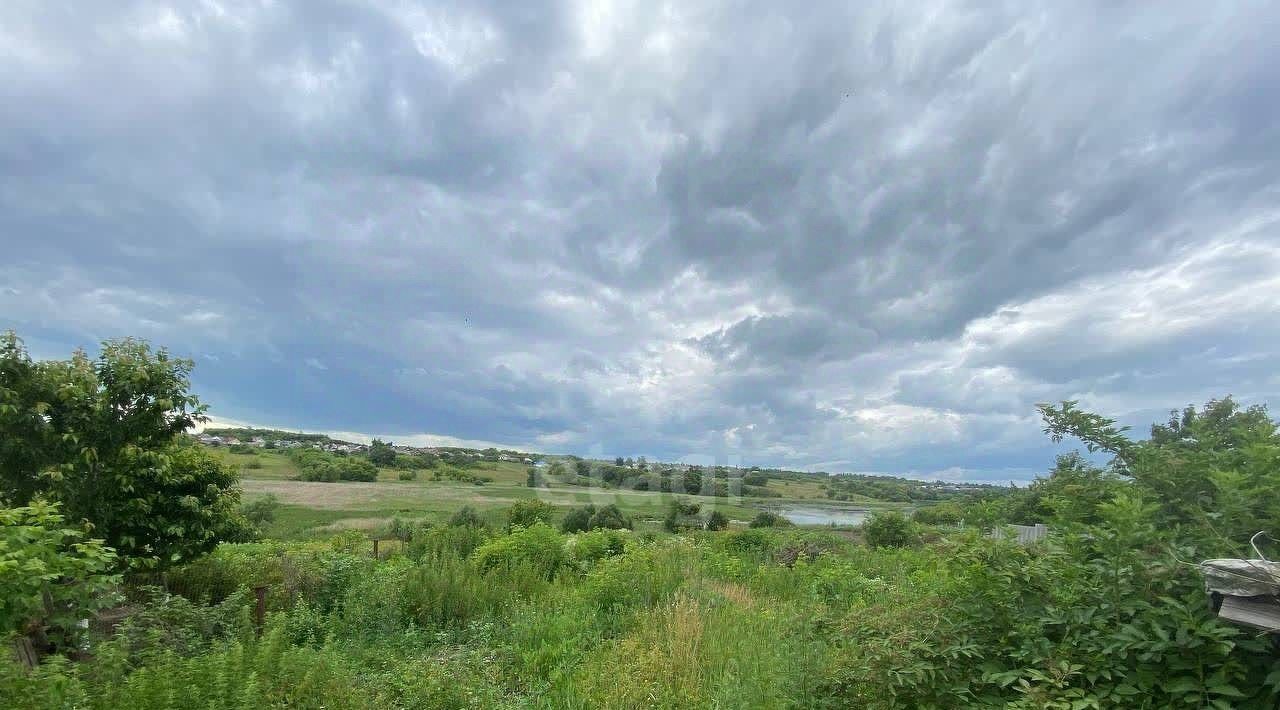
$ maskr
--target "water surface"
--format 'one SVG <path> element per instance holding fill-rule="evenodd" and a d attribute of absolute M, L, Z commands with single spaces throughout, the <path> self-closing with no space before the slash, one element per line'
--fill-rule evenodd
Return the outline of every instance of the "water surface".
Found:
<path fill-rule="evenodd" d="M 870 515 L 869 511 L 862 509 L 840 508 L 808 504 L 781 505 L 772 510 L 797 525 L 860 525 Z"/>

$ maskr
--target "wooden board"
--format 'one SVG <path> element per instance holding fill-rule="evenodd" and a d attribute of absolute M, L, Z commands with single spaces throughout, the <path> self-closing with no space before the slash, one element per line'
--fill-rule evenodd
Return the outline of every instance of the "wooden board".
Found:
<path fill-rule="evenodd" d="M 1280 604 L 1272 597 L 1243 597 L 1224 595 L 1218 617 L 1225 620 L 1244 625 L 1250 626 L 1272 632 L 1280 632 Z"/>

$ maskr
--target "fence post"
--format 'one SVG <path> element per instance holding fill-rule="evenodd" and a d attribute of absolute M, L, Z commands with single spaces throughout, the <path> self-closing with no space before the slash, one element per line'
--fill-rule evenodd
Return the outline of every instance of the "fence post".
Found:
<path fill-rule="evenodd" d="M 380 559 L 379 550 L 379 539 L 375 538 L 372 540 L 373 546 L 373 555 L 375 560 Z"/>
<path fill-rule="evenodd" d="M 255 619 L 255 627 L 257 635 L 261 636 L 263 630 L 265 617 L 265 598 L 267 586 L 255 586 L 254 591 L 256 596 Z"/>

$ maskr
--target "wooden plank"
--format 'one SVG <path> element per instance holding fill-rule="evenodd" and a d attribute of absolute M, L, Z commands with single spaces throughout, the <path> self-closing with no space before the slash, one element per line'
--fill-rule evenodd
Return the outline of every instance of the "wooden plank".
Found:
<path fill-rule="evenodd" d="M 1272 632 L 1280 631 L 1280 603 L 1276 602 L 1274 598 L 1264 597 L 1242 597 L 1227 595 L 1223 597 L 1219 617 L 1225 620 L 1240 624 L 1246 625 Z"/>

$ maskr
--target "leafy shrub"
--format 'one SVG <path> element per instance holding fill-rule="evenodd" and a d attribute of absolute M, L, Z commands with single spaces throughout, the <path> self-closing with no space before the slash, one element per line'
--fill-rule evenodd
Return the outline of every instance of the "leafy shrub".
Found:
<path fill-rule="evenodd" d="M 412 469 L 405 469 L 407 470 L 402 470 L 397 473 L 397 479 L 401 481 L 414 481 L 418 479 L 419 471 Z"/>
<path fill-rule="evenodd" d="M 538 523 L 550 524 L 555 514 L 555 507 L 543 501 L 535 499 L 516 501 L 506 512 L 507 522 L 507 530 L 509 531 L 517 527 L 530 527 Z"/>
<path fill-rule="evenodd" d="M 455 512 L 448 521 L 448 525 L 452 527 L 477 527 L 482 528 L 487 526 L 485 522 L 471 506 L 464 506 Z"/>
<path fill-rule="evenodd" d="M 705 524 L 705 530 L 717 531 L 726 529 L 730 521 L 723 512 L 717 510 L 711 512 L 707 518 Z"/>
<path fill-rule="evenodd" d="M 243 468 L 253 470 L 265 468 L 263 462 L 255 458 L 243 464 Z"/>
<path fill-rule="evenodd" d="M 414 532 L 408 546 L 408 555 L 415 559 L 465 558 L 471 555 L 473 551 L 486 541 L 488 536 L 484 528 L 479 525 L 462 524 L 442 527 L 422 528 Z"/>
<path fill-rule="evenodd" d="M 165 651 L 187 656 L 209 651 L 216 642 L 233 640 L 244 633 L 250 626 L 249 612 L 252 594 L 244 588 L 213 605 L 196 604 L 179 595 L 171 594 L 158 587 L 144 587 L 131 592 L 128 616 L 116 628 L 114 641 L 132 659 L 147 659 Z"/>
<path fill-rule="evenodd" d="M 963 513 L 958 505 L 948 502 L 916 509 L 911 517 L 915 522 L 927 525 L 954 525 L 960 522 L 963 517 Z"/>
<path fill-rule="evenodd" d="M 599 529 L 593 531 L 577 534 L 569 540 L 566 547 L 568 560 L 573 566 L 581 571 L 586 571 L 602 559 L 623 554 L 626 548 L 627 534 L 614 529 Z"/>
<path fill-rule="evenodd" d="M 588 574 L 581 589 L 583 600 L 598 611 L 615 613 L 610 623 L 623 623 L 623 619 L 616 617 L 616 612 L 626 608 L 651 607 L 664 601 L 674 594 L 685 578 L 686 562 L 692 550 L 682 545 L 668 544 L 637 547 L 620 556 L 603 558 Z"/>
<path fill-rule="evenodd" d="M 590 525 L 591 519 L 596 510 L 594 505 L 588 504 L 587 506 L 571 509 L 562 520 L 560 528 L 562 532 L 569 533 L 585 532 L 590 529 Z"/>
<path fill-rule="evenodd" d="M 451 558 L 422 563 L 412 568 L 396 594 L 403 597 L 403 607 L 417 624 L 426 627 L 456 626 L 473 619 L 494 614 L 517 598 L 532 598 L 545 589 L 547 583 L 545 571 L 516 558 L 507 559 L 502 566 L 485 569 L 482 562 Z"/>
<path fill-rule="evenodd" d="M 747 554 L 755 556 L 764 556 L 772 550 L 776 542 L 774 535 L 771 531 L 756 526 L 748 529 L 730 532 L 718 541 L 722 548 L 738 554 Z"/>
<path fill-rule="evenodd" d="M 748 527 L 753 528 L 793 527 L 793 523 L 781 515 L 770 511 L 760 511 L 750 522 Z"/>
<path fill-rule="evenodd" d="M 38 500 L 25 507 L 0 508 L 0 635 L 36 633 L 64 643 L 74 643 L 77 635 L 77 622 L 113 602 L 113 591 L 120 578 L 111 574 L 117 559 L 114 551 L 104 546 L 101 540 L 86 540 L 83 531 L 66 526 L 58 504 Z"/>
<path fill-rule="evenodd" d="M 378 471 L 377 466 L 367 459 L 355 457 L 347 457 L 338 464 L 339 480 L 369 482 L 377 481 Z"/>
<path fill-rule="evenodd" d="M 700 504 L 684 502 L 680 500 L 672 500 L 669 505 L 668 512 L 664 520 L 664 529 L 670 532 L 679 532 L 685 530 L 701 528 L 704 523 L 697 517 L 701 508 Z"/>
<path fill-rule="evenodd" d="M 279 499 L 273 494 L 268 494 L 260 498 L 241 505 L 241 513 L 247 521 L 260 531 L 275 520 L 276 513 L 280 505 Z"/>
<path fill-rule="evenodd" d="M 592 530 L 599 529 L 632 529 L 632 521 L 623 515 L 619 508 L 614 504 L 608 504 L 596 510 L 591 516 L 588 523 L 588 528 Z"/>
<path fill-rule="evenodd" d="M 884 547 L 906 547 L 916 544 L 918 540 L 918 534 L 910 520 L 897 511 L 886 511 L 875 514 L 862 525 L 868 546 L 875 548 Z"/>
<path fill-rule="evenodd" d="M 167 587 L 173 592 L 199 603 L 218 603 L 239 590 L 249 590 L 257 586 L 268 587 L 267 601 L 269 609 L 287 609 L 298 600 L 305 599 L 325 610 L 339 606 L 352 580 L 368 571 L 374 562 L 368 556 L 367 538 L 356 531 L 350 541 L 340 538 L 327 543 L 290 543 L 270 542 L 222 545 L 205 557 L 169 571 L 165 576 Z"/>
<path fill-rule="evenodd" d="M 487 571 L 496 568 L 510 569 L 522 565 L 528 565 L 541 571 L 550 579 L 565 561 L 564 537 L 551 527 L 539 522 L 527 528 L 517 528 L 509 534 L 492 539 L 479 547 L 473 555 L 480 569 Z"/>

